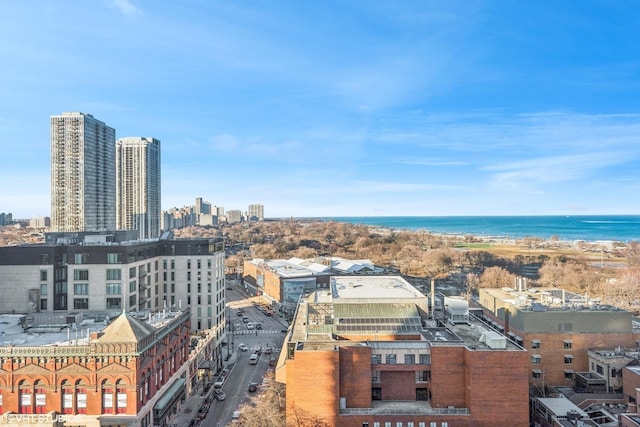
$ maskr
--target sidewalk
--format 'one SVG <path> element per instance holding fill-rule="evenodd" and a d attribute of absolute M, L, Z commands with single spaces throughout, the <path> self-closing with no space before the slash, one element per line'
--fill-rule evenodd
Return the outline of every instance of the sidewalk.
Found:
<path fill-rule="evenodd" d="M 170 421 L 167 427 L 197 427 L 206 416 L 212 403 L 215 399 L 213 396 L 213 387 L 212 385 L 206 395 L 202 395 L 204 384 L 198 384 L 194 389 L 191 395 L 186 398 L 182 404 L 180 410 Z M 224 367 L 233 366 L 237 360 L 237 353 L 235 350 L 230 356 L 229 360 L 224 360 Z"/>

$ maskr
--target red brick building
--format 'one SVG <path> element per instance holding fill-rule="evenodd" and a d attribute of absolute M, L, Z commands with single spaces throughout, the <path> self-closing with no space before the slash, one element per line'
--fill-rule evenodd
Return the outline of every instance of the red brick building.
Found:
<path fill-rule="evenodd" d="M 640 332 L 635 326 L 630 312 L 608 305 L 602 305 L 581 295 L 555 288 L 533 288 L 524 290 L 504 289 L 479 289 L 479 302 L 482 307 L 484 317 L 511 340 L 529 350 L 529 382 L 532 387 L 541 389 L 547 386 L 573 386 L 577 372 L 589 372 L 589 350 L 634 347 L 640 338 Z"/>
<path fill-rule="evenodd" d="M 90 326 L 75 331 L 67 324 L 50 324 L 30 327 L 24 324 L 24 316 L 4 316 L 2 335 L 11 344 L 0 347 L 0 425 L 54 426 L 56 420 L 64 420 L 67 425 L 100 426 L 141 426 L 164 425 L 169 417 L 176 411 L 185 394 L 186 385 L 191 375 L 189 359 L 190 331 L 190 312 L 186 311 L 152 315 L 148 323 L 123 313 L 105 327 L 91 322 L 83 322 Z M 42 339 L 49 340 L 47 344 L 38 345 Z"/>
<path fill-rule="evenodd" d="M 416 427 L 529 426 L 527 351 L 502 336 L 470 320 L 457 324 L 429 317 L 427 298 L 401 278 L 384 276 L 363 277 L 343 276 L 332 278 L 329 289 L 309 293 L 301 300 L 276 369 L 276 379 L 286 384 L 287 406 L 287 424 L 293 426 L 305 421 L 313 422 L 318 425 L 360 427 Z"/>

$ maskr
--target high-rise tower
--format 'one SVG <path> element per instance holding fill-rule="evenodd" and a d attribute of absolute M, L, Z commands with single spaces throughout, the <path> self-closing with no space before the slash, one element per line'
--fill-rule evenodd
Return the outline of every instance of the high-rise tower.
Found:
<path fill-rule="evenodd" d="M 160 142 L 158 139 L 143 137 L 128 137 L 118 139 L 116 146 L 117 202 L 117 229 L 138 230 L 140 239 L 159 237 L 160 232 L 161 206 Z"/>
<path fill-rule="evenodd" d="M 51 225 L 53 231 L 66 232 L 115 230 L 116 220 L 115 130 L 89 114 L 77 112 L 68 112 L 50 117 L 51 163 Z"/>

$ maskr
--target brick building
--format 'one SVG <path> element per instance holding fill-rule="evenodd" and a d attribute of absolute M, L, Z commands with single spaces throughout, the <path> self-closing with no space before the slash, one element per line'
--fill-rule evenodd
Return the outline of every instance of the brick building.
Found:
<path fill-rule="evenodd" d="M 492 331 L 468 317 L 465 323 L 453 322 L 429 315 L 427 298 L 402 278 L 393 276 L 332 276 L 328 289 L 313 290 L 302 297 L 276 367 L 276 380 L 286 384 L 287 425 L 295 425 L 303 420 L 334 426 L 373 427 L 393 426 L 418 427 L 529 426 L 527 351 L 497 332 Z"/>
<path fill-rule="evenodd" d="M 640 330 L 633 320 L 631 313 L 613 306 L 599 304 L 598 300 L 591 300 L 584 296 L 556 288 L 534 288 L 517 290 L 508 288 L 496 289 L 479 289 L 479 302 L 485 319 L 511 340 L 529 350 L 529 381 L 531 386 L 540 390 L 547 386 L 573 386 L 578 372 L 589 372 L 589 350 L 634 347 L 640 338 Z"/>
<path fill-rule="evenodd" d="M 123 312 L 106 326 L 99 314 L 74 319 L 79 323 L 70 324 L 62 323 L 28 324 L 24 315 L 3 315 L 0 334 L 6 342 L 0 349 L 0 425 L 13 426 L 18 424 L 33 427 L 58 426 L 57 421 L 65 421 L 65 425 L 100 426 L 140 426 L 165 425 L 172 414 L 176 412 L 197 369 L 190 351 L 190 314 L 188 310 L 154 315 L 144 322 Z"/>

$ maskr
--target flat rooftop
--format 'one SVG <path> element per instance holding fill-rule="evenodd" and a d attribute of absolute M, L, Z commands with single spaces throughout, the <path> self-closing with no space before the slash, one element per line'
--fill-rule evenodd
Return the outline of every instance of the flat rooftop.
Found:
<path fill-rule="evenodd" d="M 270 260 L 266 261 L 261 259 L 255 259 L 250 262 L 258 266 L 262 265 L 284 278 L 307 277 L 317 275 L 318 271 L 315 269 L 311 268 L 286 260 Z"/>
<path fill-rule="evenodd" d="M 493 297 L 515 306 L 521 311 L 532 311 L 536 312 L 553 311 L 613 311 L 624 312 L 624 310 L 614 306 L 604 304 L 600 304 L 600 300 L 590 298 L 586 295 L 579 294 L 557 288 L 537 288 L 533 287 L 525 290 L 521 290 L 510 288 L 483 288 L 481 291 Z"/>
<path fill-rule="evenodd" d="M 318 302 L 331 302 L 338 303 L 342 300 L 378 300 L 383 301 L 396 299 L 396 300 L 417 298 L 418 299 L 426 299 L 426 296 L 419 291 L 408 282 L 399 276 L 336 276 L 331 278 L 330 288 L 330 292 L 322 293 L 317 293 L 318 297 Z"/>
<path fill-rule="evenodd" d="M 84 319 L 77 324 L 67 323 L 66 320 L 71 313 L 57 314 L 42 314 L 33 318 L 24 314 L 0 314 L 0 347 L 29 347 L 56 346 L 69 346 L 88 345 L 91 333 L 101 331 L 107 327 L 114 318 L 103 313 L 83 313 Z M 170 322 L 177 317 L 178 312 L 165 312 L 148 315 L 144 318 L 136 317 L 157 329 Z"/>

